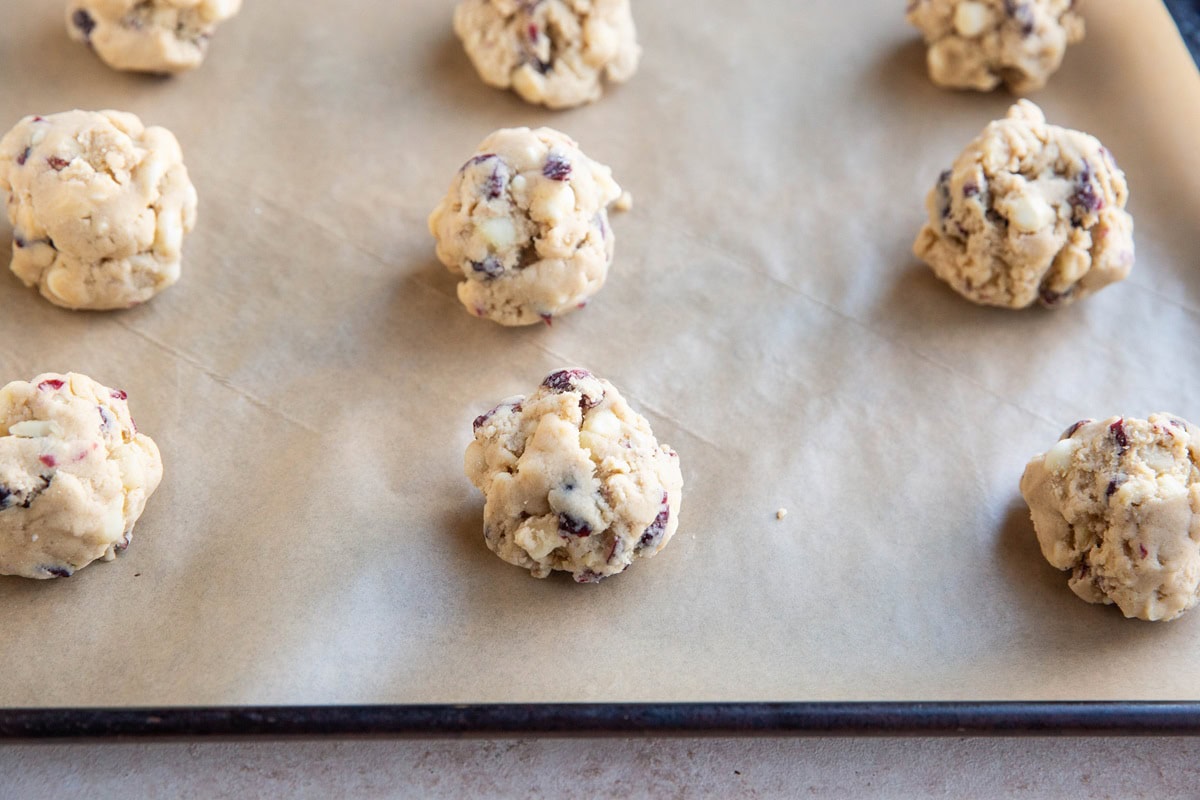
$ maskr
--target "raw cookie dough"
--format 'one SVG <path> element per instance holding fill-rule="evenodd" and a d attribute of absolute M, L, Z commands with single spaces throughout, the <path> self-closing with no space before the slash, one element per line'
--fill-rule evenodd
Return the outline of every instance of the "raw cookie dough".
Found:
<path fill-rule="evenodd" d="M 1023 99 L 1010 109 L 1005 119 L 992 122 L 941 176 L 926 201 L 929 218 L 915 241 L 914 254 L 929 264 L 938 276 L 966 298 L 981 304 L 1017 309 L 1039 302 L 1046 307 L 1061 307 L 1126 277 L 1134 263 L 1133 220 L 1124 210 L 1129 192 L 1124 175 L 1101 142 L 1087 134 L 1047 124 L 1039 107 Z"/>
<path fill-rule="evenodd" d="M 487 546 L 505 561 L 529 569 L 534 577 L 545 578 L 554 570 L 570 571 L 578 583 L 592 583 L 625 570 L 634 560 L 651 557 L 664 547 L 677 529 L 682 485 L 678 455 L 667 445 L 659 445 L 645 419 L 631 409 L 612 385 L 584 370 L 574 369 L 552 372 L 531 396 L 510 398 L 474 421 L 474 440 L 467 449 L 465 467 L 467 476 L 485 494 L 484 531 Z"/>
<path fill-rule="evenodd" d="M 1013 93 L 1024 94 L 1040 89 L 1061 65 L 1067 46 L 1082 41 L 1085 31 L 1084 20 L 1076 9 L 1077 0 L 909 0 L 907 11 L 907 20 L 921 31 L 928 45 L 927 62 L 932 81 L 941 87 L 990 91 L 1003 82 Z"/>
<path fill-rule="evenodd" d="M 136 115 L 113 111 L 75 111 L 25 118 L 0 141 L 0 192 L 6 193 L 8 216 L 14 227 L 12 270 L 28 287 L 36 286 L 47 300 L 64 308 L 100 310 L 127 308 L 142 303 L 179 280 L 183 237 L 194 228 L 197 202 L 176 138 L 163 127 L 144 127 Z"/>
<path fill-rule="evenodd" d="M 162 461 L 154 441 L 137 431 L 123 391 L 110 389 L 85 376 L 70 374 L 41 374 L 30 382 L 13 382 L 0 389 L 0 574 L 42 579 L 68 576 L 97 559 L 111 560 L 129 545 L 133 527 L 162 477 Z"/>
<path fill-rule="evenodd" d="M 623 194 L 607 167 L 589 159 L 569 137 L 550 128 L 497 130 L 482 142 L 476 154 L 459 170 L 446 196 L 429 218 L 429 228 L 437 241 L 436 255 L 452 272 L 464 278 L 456 292 L 468 311 L 506 326 L 527 325 L 551 319 L 583 307 L 603 285 L 613 258 L 615 238 L 608 222 L 608 210 Z"/>
<path fill-rule="evenodd" d="M 69 0 L 66 11 L 67 29 L 72 39 L 88 44 L 105 63 L 118 70 L 158 73 L 178 73 L 198 67 L 204 59 L 210 38 L 218 24 L 236 15 L 241 8 L 241 0 Z"/>
<path fill-rule="evenodd" d="M 1092 603 L 1116 604 L 1126 617 L 1155 621 L 1175 619 L 1200 601 L 1200 429 L 1169 413 L 1151 415 L 1148 421 L 1116 417 L 1100 422 L 1084 420 L 1069 428 L 1049 452 L 1031 459 L 1021 480 L 1020 490 L 1030 508 L 1042 553 L 1055 568 L 1072 572 L 1068 584 L 1078 596 Z"/>
<path fill-rule="evenodd" d="M 463 0 L 454 11 L 454 30 L 464 44 L 467 53 L 484 82 L 497 88 L 511 88 L 528 102 L 554 108 L 568 108 L 600 99 L 605 79 L 618 83 L 627 81 L 636 71 L 640 56 L 629 0 Z"/>

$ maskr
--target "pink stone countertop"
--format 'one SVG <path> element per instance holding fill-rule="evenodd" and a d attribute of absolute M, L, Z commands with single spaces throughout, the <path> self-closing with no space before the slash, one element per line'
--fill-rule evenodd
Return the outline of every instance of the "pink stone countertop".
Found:
<path fill-rule="evenodd" d="M 1188 738 L 1029 738 L 951 739 L 626 739 L 584 740 L 192 742 L 97 744 L 27 744 L 0 746 L 0 798 L 30 798 L 77 796 L 192 798 L 469 797 L 617 797 L 1026 798 L 1196 798 L 1200 792 L 1200 740 Z"/>

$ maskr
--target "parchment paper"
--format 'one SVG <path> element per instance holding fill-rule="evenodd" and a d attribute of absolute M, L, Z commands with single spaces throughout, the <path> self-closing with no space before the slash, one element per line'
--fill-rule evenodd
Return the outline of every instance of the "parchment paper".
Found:
<path fill-rule="evenodd" d="M 1097 699 L 1200 699 L 1200 611 L 1170 624 L 1143 624 L 1078 600 L 1041 557 L 1016 486 L 1025 462 L 1078 418 L 1168 410 L 1200 422 L 1200 175 L 1195 168 L 1200 80 L 1162 6 L 1145 0 L 1087 0 L 1088 35 L 1038 101 L 1052 121 L 1093 132 L 1115 153 L 1131 183 L 1139 259 L 1131 279 L 1065 311 L 1014 313 L 976 307 L 954 295 L 909 255 L 927 190 L 962 147 L 1013 98 L 939 91 L 927 81 L 919 39 L 892 0 L 639 1 L 634 7 L 646 55 L 637 78 L 591 107 L 555 114 L 481 85 L 451 33 L 446 0 L 258 0 L 220 29 L 201 70 L 170 81 L 113 73 L 64 36 L 60 2 L 9 0 L 0 32 L 0 124 L 73 107 L 128 109 L 177 133 L 201 199 L 199 227 L 187 243 L 183 281 L 144 307 L 120 314 L 71 313 L 50 306 L 6 271 L 0 277 L 0 382 L 73 369 L 128 391 L 136 420 L 162 447 L 167 473 L 123 557 L 58 581 L 0 580 L 0 706 L 525 701 Z M 679 534 L 662 554 L 599 586 L 535 580 L 487 552 L 481 537 L 482 499 L 461 473 L 473 417 L 563 365 L 583 365 L 612 380 L 681 456 L 686 482 Z M 618 254 L 608 285 L 587 310 L 538 329 L 508 330 L 466 315 L 433 251 L 424 220 L 474 146 L 493 128 L 547 123 L 570 133 L 636 197 L 633 212 L 613 218 Z"/>

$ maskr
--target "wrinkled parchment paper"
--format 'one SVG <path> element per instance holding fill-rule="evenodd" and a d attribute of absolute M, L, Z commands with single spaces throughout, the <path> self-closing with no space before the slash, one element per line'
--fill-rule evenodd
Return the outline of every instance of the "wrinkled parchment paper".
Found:
<path fill-rule="evenodd" d="M 1064 311 L 1012 313 L 967 304 L 909 255 L 927 190 L 965 144 L 1013 98 L 938 91 L 925 78 L 922 48 L 896 0 L 636 3 L 644 60 L 637 78 L 591 107 L 556 114 L 481 85 L 451 32 L 448 0 L 255 0 L 219 31 L 201 70 L 170 81 L 114 73 L 65 37 L 59 2 L 10 0 L 0 30 L 0 124 L 73 107 L 126 109 L 177 133 L 202 202 L 181 283 L 142 308 L 118 314 L 71 313 L 51 306 L 5 271 L 0 276 L 0 381 L 74 369 L 126 390 L 139 425 L 161 445 L 167 473 L 123 557 L 59 581 L 0 580 L 0 706 L 523 701 L 1101 699 L 1200 699 L 1200 610 L 1170 624 L 1143 624 L 1078 600 L 1041 557 L 1016 486 L 1025 462 L 1078 418 L 1168 410 L 1200 422 L 1200 174 L 1195 169 L 1200 80 L 1163 8 L 1148 0 L 1087 0 L 1088 36 L 1037 100 L 1052 121 L 1093 132 L 1112 150 L 1130 178 L 1139 258 L 1131 279 Z M 481 536 L 482 499 L 461 473 L 473 417 L 563 365 L 583 365 L 614 382 L 682 457 L 686 483 L 679 534 L 660 555 L 597 587 L 533 578 L 488 553 Z M 464 313 L 425 229 L 425 219 L 475 145 L 494 128 L 527 124 L 563 128 L 635 195 L 634 211 L 614 217 L 618 256 L 607 287 L 585 311 L 543 327 L 509 331 Z"/>

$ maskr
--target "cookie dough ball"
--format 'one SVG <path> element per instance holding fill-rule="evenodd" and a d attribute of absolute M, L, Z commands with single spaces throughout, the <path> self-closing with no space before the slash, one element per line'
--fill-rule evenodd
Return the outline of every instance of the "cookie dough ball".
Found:
<path fill-rule="evenodd" d="M 107 65 L 119 70 L 156 73 L 178 73 L 198 67 L 205 57 L 209 40 L 218 24 L 234 16 L 240 9 L 242 0 L 69 0 L 66 11 L 67 27 L 71 39 L 88 44 Z"/>
<path fill-rule="evenodd" d="M 907 20 L 921 31 L 928 45 L 927 62 L 932 81 L 941 87 L 989 91 L 1004 83 L 1013 93 L 1024 94 L 1042 88 L 1062 63 L 1067 46 L 1082 41 L 1085 31 L 1084 20 L 1076 9 L 1076 0 L 909 0 Z"/>
<path fill-rule="evenodd" d="M 589 159 L 569 137 L 550 128 L 498 130 L 482 142 L 476 155 L 459 170 L 448 193 L 429 218 L 429 227 L 437 242 L 436 255 L 451 272 L 465 279 L 458 285 L 458 297 L 469 312 L 507 326 L 529 325 L 580 309 L 603 287 L 613 256 L 615 239 L 608 222 L 608 210 L 623 194 L 607 167 Z"/>
<path fill-rule="evenodd" d="M 1126 617 L 1155 621 L 1175 619 L 1200 601 L 1200 428 L 1162 412 L 1143 420 L 1116 417 L 1100 422 L 1085 420 L 1073 425 L 1050 451 L 1031 459 L 1021 480 L 1020 490 L 1030 508 L 1043 555 L 1055 568 L 1072 572 L 1068 584 L 1078 596 L 1092 603 L 1116 604 Z"/>
<path fill-rule="evenodd" d="M 510 398 L 474 421 L 475 440 L 468 446 L 465 463 L 467 477 L 485 494 L 484 531 L 487 546 L 504 560 L 530 570 L 533 576 L 544 579 L 555 569 L 572 573 L 577 583 L 593 583 L 623 571 L 636 560 L 652 556 L 665 547 L 677 528 L 682 485 L 678 455 L 667 445 L 659 445 L 645 419 L 630 408 L 613 385 L 581 369 L 552 372 L 531 396 Z"/>
<path fill-rule="evenodd" d="M 154 441 L 137 431 L 123 391 L 108 388 L 81 374 L 43 374 L 28 382 L 12 382 L 0 390 L 0 574 L 37 578 L 67 577 L 96 559 L 111 560 L 129 545 L 133 528 L 162 477 L 162 461 Z"/>
<path fill-rule="evenodd" d="M 14 228 L 12 270 L 28 287 L 36 286 L 47 300 L 64 308 L 102 310 L 126 308 L 142 303 L 177 281 L 180 275 L 183 237 L 194 228 L 197 202 L 176 138 L 163 127 L 144 127 L 136 115 L 113 111 L 90 112 L 78 110 L 46 116 L 26 117 L 0 141 L 0 192 L 7 193 L 8 216 Z"/>
<path fill-rule="evenodd" d="M 640 56 L 629 0 L 463 0 L 455 10 L 454 27 L 478 73 L 489 86 L 512 89 L 528 102 L 554 108 L 568 108 L 600 99 L 605 79 L 616 83 L 627 81 L 636 71 Z"/>
<path fill-rule="evenodd" d="M 1004 120 L 992 122 L 941 177 L 926 200 L 929 219 L 914 242 L 914 254 L 929 264 L 937 276 L 965 297 L 979 304 L 1021 309 L 1038 302 L 1047 307 L 1061 307 L 1126 277 L 1134 262 L 1133 220 L 1124 210 L 1129 192 L 1125 178 L 1108 151 L 1091 135 L 1047 124 L 1039 107 L 1025 100 L 1012 107 Z"/>

